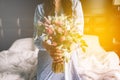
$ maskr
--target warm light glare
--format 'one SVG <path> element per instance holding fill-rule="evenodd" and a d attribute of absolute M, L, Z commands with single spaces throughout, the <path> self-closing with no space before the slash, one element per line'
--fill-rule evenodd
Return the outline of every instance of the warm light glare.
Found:
<path fill-rule="evenodd" d="M 120 34 L 119 31 L 119 27 L 120 23 L 119 22 L 120 18 L 119 13 L 119 6 L 118 7 L 114 5 L 119 5 L 120 5 L 120 0 L 113 0 L 114 6 L 113 4 L 110 4 L 113 2 L 109 1 L 106 2 L 106 0 L 91 0 L 94 2 L 90 2 L 88 6 L 87 4 L 87 8 L 83 9 L 85 10 L 85 18 L 84 16 L 85 24 L 85 33 L 95 35 L 99 37 L 99 39 L 100 43 L 105 50 L 114 50 L 114 48 L 116 52 L 116 48 L 118 51 L 120 46 L 120 43 L 118 43 L 120 40 L 120 38 L 118 34 Z"/>
<path fill-rule="evenodd" d="M 115 0 L 113 1 L 114 5 L 120 5 L 120 0 Z"/>

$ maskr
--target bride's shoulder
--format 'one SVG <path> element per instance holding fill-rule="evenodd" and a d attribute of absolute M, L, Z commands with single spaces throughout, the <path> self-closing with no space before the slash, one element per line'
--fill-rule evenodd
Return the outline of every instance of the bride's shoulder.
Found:
<path fill-rule="evenodd" d="M 38 4 L 36 8 L 36 12 L 39 12 L 40 14 L 44 14 L 43 2 L 42 4 Z"/>
<path fill-rule="evenodd" d="M 79 0 L 72 0 L 72 3 L 75 4 L 81 1 Z"/>
<path fill-rule="evenodd" d="M 73 10 L 80 2 L 81 4 L 80 0 L 72 0 Z"/>
<path fill-rule="evenodd" d="M 37 6 L 38 9 L 43 9 L 43 3 L 39 4 Z"/>

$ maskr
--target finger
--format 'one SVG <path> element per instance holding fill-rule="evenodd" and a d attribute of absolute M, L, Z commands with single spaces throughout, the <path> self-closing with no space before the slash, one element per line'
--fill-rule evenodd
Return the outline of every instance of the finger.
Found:
<path fill-rule="evenodd" d="M 49 25 L 45 23 L 41 24 L 46 27 L 44 28 L 49 28 Z"/>
<path fill-rule="evenodd" d="M 44 25 L 44 23 L 40 21 L 36 22 L 39 24 L 37 25 Z"/>
<path fill-rule="evenodd" d="M 57 62 L 62 61 L 65 59 L 61 57 L 54 57 L 53 60 L 55 61 L 59 61 Z"/>
<path fill-rule="evenodd" d="M 58 57 L 63 57 L 63 54 L 59 53 L 55 54 L 54 53 L 50 54 L 53 58 Z"/>
<path fill-rule="evenodd" d="M 52 57 L 57 56 L 64 56 L 64 53 L 61 51 L 57 51 L 53 49 L 52 50 L 50 46 L 50 52 L 51 56 L 54 56 Z"/>
<path fill-rule="evenodd" d="M 44 29 L 49 29 L 49 27 L 49 26 L 51 26 L 46 23 L 44 23 L 40 21 L 38 21 L 38 25 L 42 25 L 46 28 Z"/>
<path fill-rule="evenodd" d="M 50 22 L 45 16 L 44 18 L 48 25 L 49 23 L 50 25 Z"/>
<path fill-rule="evenodd" d="M 57 43 L 56 42 L 52 42 L 51 47 L 52 45 L 54 49 L 56 50 L 58 49 L 54 46 L 57 46 Z"/>
<path fill-rule="evenodd" d="M 59 56 L 57 56 L 52 59 L 56 61 L 61 59 L 63 59 Z"/>
<path fill-rule="evenodd" d="M 58 49 L 56 49 L 56 53 L 63 54 L 63 51 Z"/>
<path fill-rule="evenodd" d="M 43 47 L 44 47 L 48 50 L 49 50 L 51 46 L 49 45 L 51 44 L 49 44 L 45 41 L 42 42 Z"/>
<path fill-rule="evenodd" d="M 42 42 L 42 44 L 47 45 L 49 45 L 46 40 Z"/>
<path fill-rule="evenodd" d="M 63 63 L 64 61 L 64 59 L 59 59 L 55 60 L 54 58 L 53 63 Z"/>
<path fill-rule="evenodd" d="M 54 52 L 56 54 L 62 54 L 65 53 L 61 50 L 57 49 L 51 47 L 51 52 Z"/>

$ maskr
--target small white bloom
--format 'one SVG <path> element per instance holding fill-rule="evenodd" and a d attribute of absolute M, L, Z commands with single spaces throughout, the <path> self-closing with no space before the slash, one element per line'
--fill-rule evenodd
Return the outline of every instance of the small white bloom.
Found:
<path fill-rule="evenodd" d="M 70 30 L 70 25 L 67 25 L 67 30 Z"/>

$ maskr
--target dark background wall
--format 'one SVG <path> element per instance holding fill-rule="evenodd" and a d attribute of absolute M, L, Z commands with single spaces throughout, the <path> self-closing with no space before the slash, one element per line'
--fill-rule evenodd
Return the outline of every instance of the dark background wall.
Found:
<path fill-rule="evenodd" d="M 36 0 L 0 0 L 0 51 L 3 50 L 8 49 L 13 42 L 17 39 L 27 37 L 32 37 L 33 33 L 33 19 L 35 8 L 38 3 L 40 3 L 40 1 Z"/>

